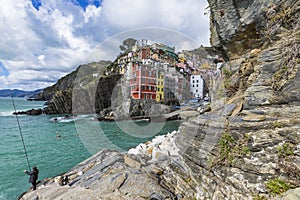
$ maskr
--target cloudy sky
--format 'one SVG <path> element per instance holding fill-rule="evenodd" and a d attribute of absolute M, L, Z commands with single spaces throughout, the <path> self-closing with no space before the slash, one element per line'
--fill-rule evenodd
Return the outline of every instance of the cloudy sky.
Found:
<path fill-rule="evenodd" d="M 81 64 L 92 61 L 111 60 L 116 56 L 116 50 L 122 41 L 128 37 L 133 37 L 137 39 L 146 39 L 166 43 L 171 46 L 176 46 L 177 50 L 197 47 L 201 45 L 209 46 L 209 18 L 205 9 L 208 5 L 205 0 L 31 0 L 7 0 L 0 3 L 0 28 L 1 32 L 0 43 L 0 89 L 8 88 L 8 81 L 11 88 L 27 90 L 39 89 L 52 85 L 61 77 L 74 70 Z"/>

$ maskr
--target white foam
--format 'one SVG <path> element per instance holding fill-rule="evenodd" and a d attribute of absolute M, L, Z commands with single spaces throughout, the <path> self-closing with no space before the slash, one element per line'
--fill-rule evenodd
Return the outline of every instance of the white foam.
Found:
<path fill-rule="evenodd" d="M 0 112 L 0 116 L 12 116 L 14 111 L 7 111 L 5 112 Z"/>

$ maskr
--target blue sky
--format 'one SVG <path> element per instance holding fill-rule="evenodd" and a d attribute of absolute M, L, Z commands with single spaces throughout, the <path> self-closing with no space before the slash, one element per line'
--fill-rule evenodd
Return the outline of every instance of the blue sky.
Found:
<path fill-rule="evenodd" d="M 2 62 L 0 62 L 0 76 L 5 76 L 5 77 L 9 75 L 7 74 L 9 74 L 7 70 Z"/>
<path fill-rule="evenodd" d="M 137 39 L 145 38 L 154 41 L 169 43 L 179 49 L 186 49 L 202 45 L 209 45 L 209 16 L 204 14 L 208 5 L 205 0 L 50 0 L 12 0 L 0 2 L 0 28 L 1 32 L 0 43 L 0 89 L 7 88 L 6 83 L 10 81 L 12 88 L 31 90 L 42 88 L 52 85 L 61 77 L 74 70 L 81 64 L 92 61 L 111 60 L 116 56 L 119 44 L 127 37 L 133 37 Z M 193 45 L 189 42 L 193 40 Z"/>
<path fill-rule="evenodd" d="M 92 5 L 98 8 L 99 7 L 101 6 L 102 0 L 72 0 L 71 2 L 75 5 L 77 5 L 81 7 L 85 10 L 88 6 Z M 42 5 L 42 1 L 40 0 L 33 0 L 31 1 L 33 6 L 36 10 L 39 10 L 39 7 Z"/>

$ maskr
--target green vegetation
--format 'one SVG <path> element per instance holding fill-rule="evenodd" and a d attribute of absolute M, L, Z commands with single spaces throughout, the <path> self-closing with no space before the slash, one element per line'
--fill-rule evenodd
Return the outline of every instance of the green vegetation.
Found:
<path fill-rule="evenodd" d="M 241 158 L 247 155 L 251 152 L 247 145 L 249 139 L 250 138 L 246 136 L 243 138 L 238 139 L 240 140 L 235 140 L 233 136 L 228 132 L 226 131 L 227 132 L 223 132 L 221 137 L 219 141 L 219 154 L 214 160 L 210 161 L 210 166 L 212 167 L 216 165 L 217 164 L 225 165 L 234 166 L 236 162 L 236 159 Z"/>
<path fill-rule="evenodd" d="M 277 195 L 279 195 L 285 192 L 290 189 L 290 185 L 283 180 L 278 178 L 274 178 L 276 179 L 270 179 L 270 180 L 266 182 L 266 186 L 269 193 L 274 196 Z"/>
<path fill-rule="evenodd" d="M 229 70 L 228 70 L 225 68 L 222 69 L 224 75 L 227 77 L 230 77 L 233 73 Z"/>
<path fill-rule="evenodd" d="M 225 67 L 224 69 L 223 67 L 222 72 L 224 74 L 224 78 L 223 85 L 224 83 L 224 88 L 228 88 L 230 86 L 231 82 L 230 76 L 231 77 L 233 73 L 229 70 L 228 71 Z"/>
<path fill-rule="evenodd" d="M 229 87 L 231 82 L 230 78 L 225 77 L 224 80 L 223 85 L 224 83 L 224 88 L 228 88 Z"/>
<path fill-rule="evenodd" d="M 230 133 L 226 132 L 223 132 L 220 140 L 219 141 L 219 148 L 220 152 L 221 160 L 225 160 L 226 161 L 231 162 L 233 158 L 231 154 L 231 150 L 233 149 L 235 142 L 234 138 L 233 137 Z"/>
<path fill-rule="evenodd" d="M 185 182 L 190 183 L 191 182 L 191 178 L 189 177 L 185 179 L 184 178 Z"/>
<path fill-rule="evenodd" d="M 286 78 L 288 75 L 288 67 L 285 65 L 283 66 L 275 73 L 274 72 L 273 79 L 273 88 L 276 90 L 280 90 L 282 86 L 284 83 L 283 79 L 284 80 L 286 80 Z"/>
<path fill-rule="evenodd" d="M 273 123 L 274 128 L 282 128 L 283 126 L 283 124 L 279 122 L 276 121 L 274 122 Z"/>
<path fill-rule="evenodd" d="M 281 159 L 281 157 L 286 157 L 292 155 L 294 155 L 294 147 L 295 149 L 294 145 L 288 142 L 280 146 L 278 146 L 278 155 Z"/>

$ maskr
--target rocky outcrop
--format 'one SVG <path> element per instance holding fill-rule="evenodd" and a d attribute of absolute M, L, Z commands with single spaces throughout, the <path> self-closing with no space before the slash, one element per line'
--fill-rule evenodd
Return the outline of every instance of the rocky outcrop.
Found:
<path fill-rule="evenodd" d="M 52 179 L 40 186 L 37 191 L 25 194 L 21 199 L 69 199 L 73 198 L 126 199 L 299 199 L 300 175 L 300 141 L 299 126 L 300 122 L 299 69 L 300 65 L 299 58 L 299 14 L 300 2 L 295 0 L 265 0 L 261 1 L 209 0 L 211 11 L 211 43 L 222 51 L 227 60 L 221 76 L 211 80 L 212 94 L 212 111 L 206 114 L 188 117 L 186 121 L 182 123 L 177 133 L 170 134 L 163 138 L 156 138 L 150 143 L 141 144 L 127 154 L 108 150 L 104 150 L 63 175 L 69 177 L 69 183 L 64 186 L 58 186 Z"/>
<path fill-rule="evenodd" d="M 43 110 L 41 109 L 33 109 L 26 111 L 21 111 L 15 112 L 12 114 L 17 115 L 39 115 L 43 114 Z"/>
<path fill-rule="evenodd" d="M 232 59 L 241 56 L 251 49 L 259 48 L 263 45 L 268 45 L 270 41 L 267 42 L 267 39 L 279 39 L 277 34 L 286 31 L 285 29 L 293 30 L 298 22 L 298 4 L 297 0 L 271 0 L 253 1 L 245 0 L 241 1 L 235 0 L 208 0 L 211 14 L 211 22 L 210 26 L 211 34 L 211 42 L 212 46 L 216 47 L 223 51 L 224 55 Z"/>
<path fill-rule="evenodd" d="M 74 71 L 72 73 L 68 74 L 57 81 L 57 83 L 50 87 L 44 89 L 42 93 L 41 93 L 34 97 L 39 100 L 43 100 L 47 101 L 47 107 L 45 110 L 45 114 L 72 114 L 72 96 L 74 91 L 74 87 L 89 86 L 93 89 L 94 95 L 96 92 L 94 85 L 99 82 L 100 85 L 106 77 L 105 74 L 104 76 L 107 66 L 112 63 L 109 61 L 102 61 L 98 62 L 95 62 L 87 64 L 81 65 Z M 109 83 L 111 77 L 108 77 L 105 83 Z M 104 89 L 108 89 L 108 92 L 112 91 L 105 87 Z"/>
<path fill-rule="evenodd" d="M 111 107 L 112 97 L 113 92 L 117 83 L 120 79 L 122 75 L 116 74 L 109 74 L 111 75 L 98 77 L 95 81 L 83 84 L 82 81 L 76 82 L 72 91 L 72 95 L 70 96 L 72 104 L 71 111 L 74 114 L 93 114 L 97 113 L 98 114 L 103 110 Z"/>
<path fill-rule="evenodd" d="M 68 114 L 72 113 L 72 92 L 69 88 L 69 90 L 60 90 L 55 92 L 51 99 L 47 103 L 47 108 L 45 108 L 45 114 Z"/>

